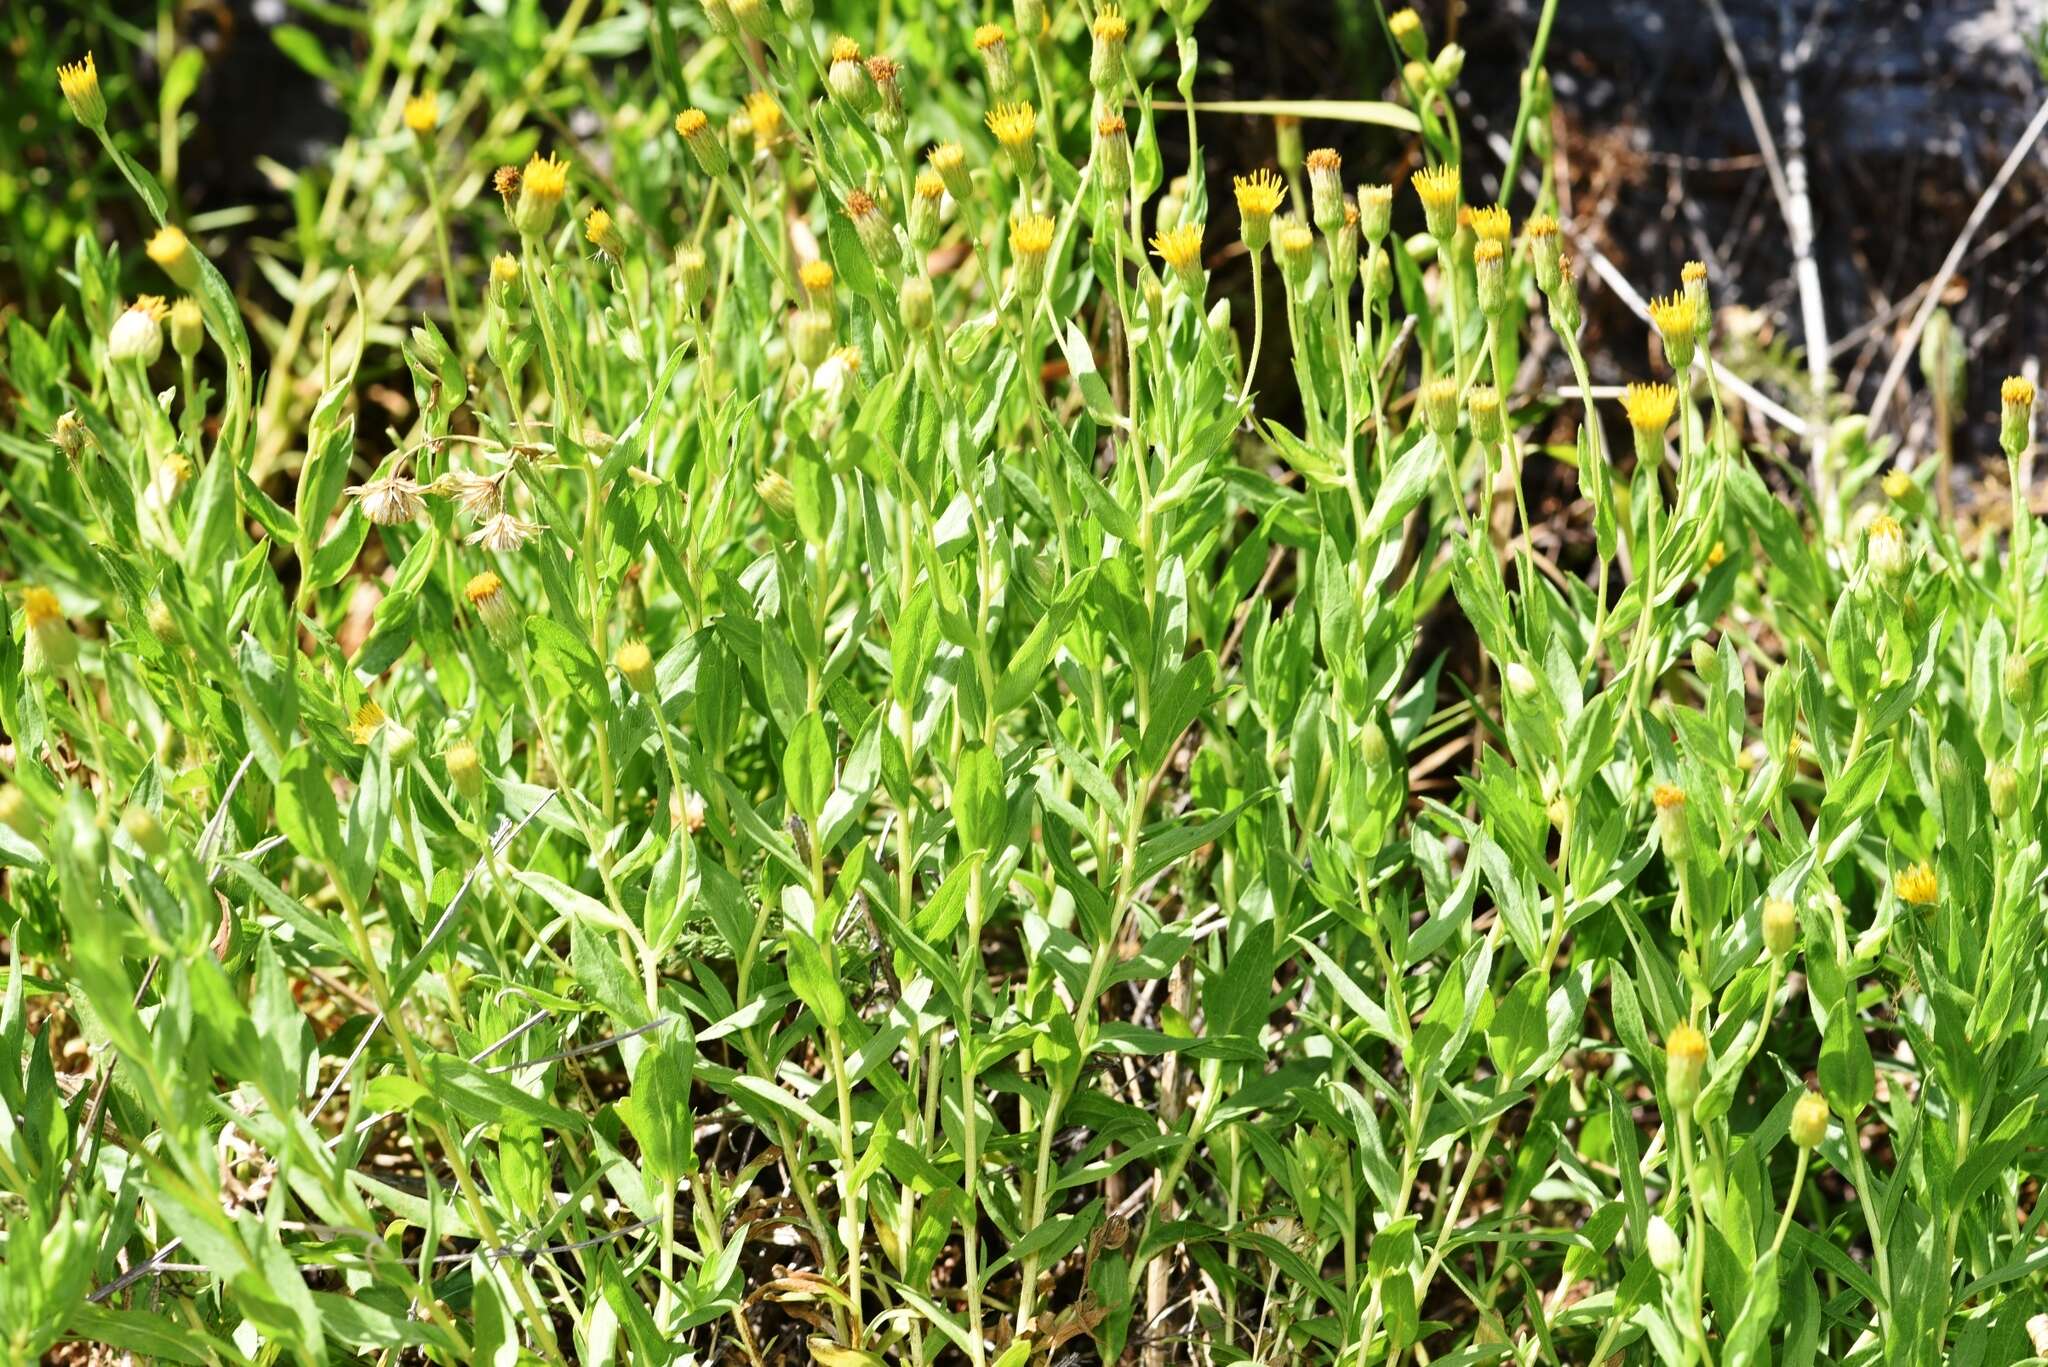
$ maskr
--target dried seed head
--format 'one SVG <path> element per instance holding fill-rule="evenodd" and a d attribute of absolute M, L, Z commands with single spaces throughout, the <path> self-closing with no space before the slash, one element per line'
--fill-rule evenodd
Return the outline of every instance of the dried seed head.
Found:
<path fill-rule="evenodd" d="M 542 525 L 523 520 L 510 513 L 501 512 L 484 521 L 482 525 L 465 539 L 465 544 L 479 545 L 495 553 L 515 553 L 546 528 Z"/>
<path fill-rule="evenodd" d="M 408 524 L 417 518 L 422 508 L 421 495 L 422 487 L 412 480 L 394 472 L 350 488 L 347 492 L 357 497 L 362 514 L 374 525 L 389 526 Z"/>
<path fill-rule="evenodd" d="M 492 173 L 492 188 L 499 194 L 508 217 L 512 215 L 514 208 L 514 202 L 520 189 L 521 175 L 517 167 L 510 165 L 501 165 Z"/>
<path fill-rule="evenodd" d="M 90 439 L 90 432 L 86 425 L 79 419 L 75 410 L 68 410 L 59 416 L 53 428 L 51 436 L 52 443 L 73 463 L 79 459 Z"/>
<path fill-rule="evenodd" d="M 61 91 L 78 123 L 97 131 L 104 126 L 107 110 L 92 52 L 88 51 L 80 62 L 58 66 L 57 71 Z"/>

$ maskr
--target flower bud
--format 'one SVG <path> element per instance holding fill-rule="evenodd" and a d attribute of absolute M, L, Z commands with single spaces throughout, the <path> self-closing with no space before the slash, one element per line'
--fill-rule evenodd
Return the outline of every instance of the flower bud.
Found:
<path fill-rule="evenodd" d="M 678 247 L 674 255 L 674 266 L 686 308 L 694 311 L 700 307 L 709 289 L 709 270 L 707 257 L 701 249 L 686 244 Z"/>
<path fill-rule="evenodd" d="M 1309 228 L 1298 220 L 1291 219 L 1284 222 L 1276 234 L 1275 251 L 1283 279 L 1290 292 L 1298 295 L 1306 284 L 1313 264 L 1314 237 Z"/>
<path fill-rule="evenodd" d="M 983 63 L 986 80 L 991 99 L 997 101 L 1005 99 L 1015 87 L 1016 77 L 1003 32 L 997 25 L 985 24 L 977 28 L 972 35 L 973 44 Z"/>
<path fill-rule="evenodd" d="M 1534 672 L 1522 661 L 1512 661 L 1506 667 L 1505 676 L 1511 695 L 1521 702 L 1531 701 L 1538 695 L 1540 684 Z"/>
<path fill-rule="evenodd" d="M 727 0 L 729 11 L 741 30 L 756 39 L 765 41 L 773 36 L 776 28 L 774 13 L 768 7 L 764 0 Z"/>
<path fill-rule="evenodd" d="M 1334 288 L 1347 296 L 1358 275 L 1360 262 L 1359 248 L 1358 211 L 1347 201 L 1342 204 L 1342 220 L 1336 232 L 1326 238 L 1330 277 Z"/>
<path fill-rule="evenodd" d="M 1800 931 L 1798 915 L 1793 904 L 1782 899 L 1772 898 L 1765 901 L 1761 916 L 1762 939 L 1768 952 L 1774 959 L 1784 959 L 1797 947 Z"/>
<path fill-rule="evenodd" d="M 782 8 L 785 15 L 792 23 L 800 25 L 808 23 L 814 14 L 812 0 L 782 0 Z"/>
<path fill-rule="evenodd" d="M 622 235 L 610 214 L 602 208 L 593 208 L 587 216 L 585 224 L 585 238 L 603 257 L 614 263 L 621 261 L 625 253 L 626 245 Z"/>
<path fill-rule="evenodd" d="M 1707 1059 L 1707 1041 L 1700 1031 L 1689 1023 L 1682 1022 L 1673 1028 L 1667 1039 L 1666 1088 L 1672 1102 L 1681 1109 L 1688 1109 L 1697 1101 Z"/>
<path fill-rule="evenodd" d="M 1676 1278 L 1683 1272 L 1684 1250 L 1674 1229 L 1662 1214 L 1652 1214 L 1646 1228 L 1646 1250 L 1654 1267 L 1660 1275 L 1666 1278 Z"/>
<path fill-rule="evenodd" d="M 1460 171 L 1456 166 L 1440 165 L 1416 173 L 1412 182 L 1424 210 L 1427 230 L 1440 245 L 1449 243 L 1456 234 L 1457 214 L 1461 196 Z"/>
<path fill-rule="evenodd" d="M 2023 713 L 2031 708 L 2035 695 L 2034 677 L 2030 661 L 2022 652 L 2008 655 L 2003 668 L 2003 691 L 2008 702 Z"/>
<path fill-rule="evenodd" d="M 189 291 L 198 288 L 200 274 L 198 258 L 185 233 L 174 225 L 165 225 L 153 235 L 146 247 L 146 253 L 180 289 Z"/>
<path fill-rule="evenodd" d="M 875 200 L 865 191 L 856 189 L 846 197 L 845 209 L 870 260 L 879 268 L 886 268 L 894 263 L 897 257 L 897 244 L 892 225 Z"/>
<path fill-rule="evenodd" d="M 1128 190 L 1131 179 L 1131 155 L 1126 122 L 1121 115 L 1107 114 L 1097 121 L 1091 151 L 1090 170 L 1107 193 L 1120 197 Z"/>
<path fill-rule="evenodd" d="M 161 355 L 163 344 L 161 323 L 168 310 L 163 300 L 158 296 L 142 295 L 119 314 L 108 333 L 107 350 L 110 360 L 117 362 L 135 362 L 145 369 Z"/>
<path fill-rule="evenodd" d="M 1698 317 L 1696 307 L 1692 300 L 1683 294 L 1674 295 L 1652 299 L 1649 304 L 1651 319 L 1662 340 L 1666 357 L 1676 374 L 1683 375 L 1689 369 L 1695 350 Z"/>
<path fill-rule="evenodd" d="M 1456 379 L 1447 376 L 1434 379 L 1423 385 L 1420 394 L 1420 404 L 1426 426 L 1436 438 L 1440 446 L 1447 446 L 1458 425 L 1459 413 L 1459 391 Z"/>
<path fill-rule="evenodd" d="M 74 116 L 81 125 L 96 131 L 104 127 L 107 109 L 100 86 L 93 54 L 89 51 L 80 62 L 57 67 L 60 89 Z"/>
<path fill-rule="evenodd" d="M 1531 217 L 1525 225 L 1524 233 L 1538 285 L 1547 297 L 1557 288 L 1560 272 L 1561 242 L 1558 223 L 1554 217 L 1544 214 Z"/>
<path fill-rule="evenodd" d="M 1391 223 L 1392 186 L 1384 184 L 1361 185 L 1356 194 L 1362 239 L 1369 245 L 1377 247 L 1388 233 Z"/>
<path fill-rule="evenodd" d="M 794 513 L 795 503 L 794 489 L 787 477 L 776 471 L 770 470 L 755 482 L 755 488 L 757 495 L 769 510 L 784 518 L 790 517 Z"/>
<path fill-rule="evenodd" d="M 705 176 L 716 178 L 724 174 L 730 163 L 729 154 L 724 143 L 712 127 L 708 117 L 701 109 L 689 108 L 678 114 L 674 122 L 675 131 L 686 143 Z"/>
<path fill-rule="evenodd" d="M 792 354 L 798 363 L 813 370 L 829 356 L 834 334 L 831 316 L 815 308 L 806 307 L 798 310 L 792 315 L 789 327 Z"/>
<path fill-rule="evenodd" d="M 1506 425 L 1502 403 L 1497 391 L 1492 385 L 1474 385 L 1467 395 L 1466 401 L 1473 436 L 1476 441 L 1488 445 L 1499 444 L 1506 437 Z"/>
<path fill-rule="evenodd" d="M 2035 397 L 2035 386 L 2023 376 L 2013 376 L 2005 379 L 2001 386 L 2001 447 L 2011 459 L 2017 460 L 2030 443 L 2032 409 Z"/>
<path fill-rule="evenodd" d="M 966 166 L 964 150 L 958 142 L 947 142 L 935 146 L 928 154 L 929 165 L 940 176 L 948 193 L 959 203 L 964 203 L 971 197 L 972 187 L 971 178 Z"/>
<path fill-rule="evenodd" d="M 169 329 L 173 349 L 183 359 L 188 361 L 197 356 L 204 339 L 204 324 L 203 313 L 197 301 L 189 296 L 183 296 L 172 306 L 169 317 Z"/>
<path fill-rule="evenodd" d="M 1419 15 L 1413 8 L 1404 8 L 1389 16 L 1388 24 L 1397 44 L 1407 58 L 1418 61 L 1427 58 L 1428 38 Z"/>
<path fill-rule="evenodd" d="M 736 36 L 739 31 L 738 23 L 727 0 L 701 0 L 709 28 L 716 34 L 729 38 Z"/>
<path fill-rule="evenodd" d="M 1718 682 L 1721 674 L 1721 663 L 1719 653 L 1703 638 L 1696 638 L 1690 648 L 1691 663 L 1695 674 L 1705 683 L 1711 685 Z"/>
<path fill-rule="evenodd" d="M 1283 175 L 1290 178 L 1302 170 L 1304 158 L 1301 120 L 1298 116 L 1290 114 L 1276 114 L 1273 119 L 1275 138 L 1276 160 Z"/>
<path fill-rule="evenodd" d="M 1362 727 L 1359 735 L 1360 755 L 1369 776 L 1377 777 L 1385 771 L 1389 757 L 1389 747 L 1387 738 L 1376 718 L 1369 718 Z"/>
<path fill-rule="evenodd" d="M 1023 41 L 1035 43 L 1047 27 L 1048 21 L 1044 0 L 1013 0 L 1013 15 L 1015 29 Z"/>
<path fill-rule="evenodd" d="M 656 686 L 654 663 L 648 646 L 643 641 L 633 640 L 622 644 L 615 653 L 614 664 L 630 688 L 644 696 L 652 696 Z"/>
<path fill-rule="evenodd" d="M 1048 215 L 1028 215 L 1011 221 L 1010 241 L 1016 268 L 1016 277 L 1019 296 L 1028 304 L 1034 303 L 1044 289 L 1047 255 L 1054 239 L 1055 223 Z"/>
<path fill-rule="evenodd" d="M 1333 234 L 1341 224 L 1344 193 L 1341 175 L 1341 157 L 1334 149 L 1318 148 L 1308 153 L 1305 163 L 1310 178 L 1312 217 L 1315 224 L 1326 236 Z"/>
<path fill-rule="evenodd" d="M 122 818 L 122 828 L 140 849 L 151 859 L 160 859 L 170 847 L 167 836 L 158 818 L 145 807 L 135 806 L 127 809 Z"/>
<path fill-rule="evenodd" d="M 1113 103 L 1123 80 L 1125 42 L 1128 34 L 1128 25 L 1116 5 L 1106 4 L 1099 10 L 1091 29 L 1092 43 L 1089 78 L 1094 90 L 1108 102 Z"/>
<path fill-rule="evenodd" d="M 78 417 L 75 410 L 68 410 L 59 416 L 52 430 L 51 441 L 72 463 L 78 461 L 91 437 L 89 429 Z"/>
<path fill-rule="evenodd" d="M 1478 304 L 1481 314 L 1490 319 L 1497 319 L 1505 312 L 1508 302 L 1504 246 L 1499 242 L 1487 238 L 1475 244 L 1473 256 Z"/>
<path fill-rule="evenodd" d="M 182 644 L 182 632 L 176 615 L 162 597 L 153 597 L 145 612 L 145 624 L 152 637 L 167 650 Z"/>
<path fill-rule="evenodd" d="M 1882 584 L 1895 584 L 1904 574 L 1907 567 L 1907 548 L 1903 531 L 1898 522 L 1889 516 L 1881 514 L 1870 523 L 1867 539 L 1867 562 L 1872 572 Z"/>
<path fill-rule="evenodd" d="M 1375 303 L 1383 304 L 1391 299 L 1394 283 L 1390 255 L 1385 249 L 1375 246 L 1370 255 L 1366 276 L 1366 285 L 1369 296 Z"/>
<path fill-rule="evenodd" d="M 523 625 L 519 613 L 497 574 L 486 571 L 471 577 L 465 588 L 465 598 L 478 615 L 492 639 L 502 648 L 509 648 L 518 642 Z"/>
<path fill-rule="evenodd" d="M 483 793 L 485 778 L 479 752 L 469 741 L 459 741 L 443 752 L 444 767 L 450 783 L 465 800 L 475 802 Z"/>
<path fill-rule="evenodd" d="M 1456 84 L 1461 74 L 1466 57 L 1465 49 L 1457 43 L 1447 43 L 1429 63 L 1430 78 L 1435 86 L 1442 89 L 1448 89 Z"/>
<path fill-rule="evenodd" d="M 1554 288 L 1548 292 L 1549 308 L 1548 315 L 1553 330 L 1562 336 L 1575 337 L 1581 327 L 1583 318 L 1577 283 L 1570 257 L 1560 254 L 1558 261 L 1558 276 Z"/>
<path fill-rule="evenodd" d="M 1666 858 L 1674 863 L 1682 861 L 1689 855 L 1691 846 L 1686 795 L 1679 786 L 1661 782 L 1653 789 L 1652 798 L 1656 813 L 1656 824 Z"/>
<path fill-rule="evenodd" d="M 515 227 L 523 236 L 537 238 L 545 237 L 553 224 L 555 214 L 566 192 L 569 163 L 550 155 L 545 158 L 536 153 L 530 159 L 520 176 L 518 198 L 514 214 Z"/>
<path fill-rule="evenodd" d="M 1806 1150 L 1816 1149 L 1825 1139 L 1830 1117 L 1829 1105 L 1820 1093 L 1809 1090 L 1803 1092 L 1795 1103 L 1789 1126 L 1789 1136 L 1796 1147 Z"/>
<path fill-rule="evenodd" d="M 1692 260 L 1685 263 L 1681 272 L 1681 280 L 1686 298 L 1693 304 L 1695 316 L 1695 342 L 1701 345 L 1707 344 L 1711 331 L 1712 314 L 1706 267 L 1703 262 Z"/>
<path fill-rule="evenodd" d="M 24 590 L 22 597 L 22 611 L 26 627 L 21 668 L 23 675 L 31 677 L 43 676 L 69 668 L 77 659 L 77 644 L 55 594 L 45 587 L 31 586 Z"/>
<path fill-rule="evenodd" d="M 932 325 L 934 314 L 934 293 L 930 281 L 922 274 L 912 274 L 905 278 L 899 297 L 900 316 L 906 330 L 914 334 L 921 334 Z"/>

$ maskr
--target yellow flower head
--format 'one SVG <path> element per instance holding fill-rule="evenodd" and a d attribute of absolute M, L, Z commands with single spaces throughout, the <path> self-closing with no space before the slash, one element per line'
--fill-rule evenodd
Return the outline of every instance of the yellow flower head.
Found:
<path fill-rule="evenodd" d="M 1020 256 L 1043 257 L 1052 245 L 1055 225 L 1051 217 L 1039 213 L 1011 219 L 1010 241 L 1013 251 Z"/>
<path fill-rule="evenodd" d="M 1668 351 L 1676 341 L 1690 342 L 1694 335 L 1697 322 L 1697 306 L 1694 299 L 1682 293 L 1650 300 L 1649 307 L 1653 324 L 1665 340 Z"/>
<path fill-rule="evenodd" d="M 1707 1052 L 1707 1042 L 1701 1031 L 1689 1023 L 1681 1022 L 1672 1029 L 1667 1039 L 1667 1054 L 1673 1059 L 1694 1063 L 1704 1062 Z"/>
<path fill-rule="evenodd" d="M 1512 235 L 1511 219 L 1504 207 L 1496 204 L 1474 208 L 1471 215 L 1471 225 L 1476 236 L 1483 242 L 1506 243 Z"/>
<path fill-rule="evenodd" d="M 1440 165 L 1417 172 L 1413 178 L 1413 185 L 1425 212 L 1427 226 L 1432 236 L 1444 241 L 1452 235 L 1456 222 L 1456 212 L 1461 191 L 1459 167 Z"/>
<path fill-rule="evenodd" d="M 22 597 L 23 612 L 28 628 L 33 630 L 64 619 L 58 599 L 47 587 L 33 586 L 25 590 Z"/>
<path fill-rule="evenodd" d="M 810 295 L 819 295 L 832 289 L 835 277 L 833 266 L 820 258 L 805 263 L 799 270 L 799 281 Z"/>
<path fill-rule="evenodd" d="M 686 139 L 697 137 L 709 128 L 709 117 L 703 110 L 693 107 L 681 111 L 674 120 L 674 131 Z"/>
<path fill-rule="evenodd" d="M 168 314 L 168 305 L 162 296 L 144 294 L 136 297 L 128 306 L 127 311 L 146 315 L 152 320 L 160 323 Z"/>
<path fill-rule="evenodd" d="M 408 97 L 403 109 L 403 121 L 408 129 L 418 135 L 425 135 L 434 131 L 439 121 L 439 97 L 430 91 Z"/>
<path fill-rule="evenodd" d="M 360 746 L 368 746 L 378 730 L 387 720 L 385 713 L 374 700 L 367 700 L 355 710 L 350 727 L 350 735 L 353 742 Z"/>
<path fill-rule="evenodd" d="M 566 191 L 569 163 L 551 154 L 545 157 L 537 153 L 529 159 L 522 176 L 523 193 L 559 200 Z"/>
<path fill-rule="evenodd" d="M 189 241 L 185 233 L 174 225 L 165 225 L 152 236 L 146 247 L 146 253 L 153 262 L 167 270 L 189 254 Z"/>
<path fill-rule="evenodd" d="M 106 105 L 101 91 L 93 54 L 89 51 L 80 62 L 58 66 L 57 72 L 62 93 L 78 121 L 89 128 L 97 129 L 105 125 Z"/>
<path fill-rule="evenodd" d="M 1901 901 L 1918 906 L 1932 905 L 1939 897 L 1939 889 L 1937 876 L 1929 864 L 1923 861 L 1913 864 L 1895 875 L 1895 890 Z"/>
<path fill-rule="evenodd" d="M 1555 237 L 1560 229 L 1556 219 L 1548 214 L 1538 214 L 1527 220 L 1524 229 L 1525 236 L 1533 242 Z"/>
<path fill-rule="evenodd" d="M 1005 36 L 1002 29 L 994 24 L 982 24 L 975 29 L 972 36 L 973 45 L 979 51 L 985 53 L 1004 44 Z"/>
<path fill-rule="evenodd" d="M 1910 475 L 1903 470 L 1893 469 L 1883 477 L 1882 488 L 1887 497 L 1895 501 L 1903 501 L 1913 490 L 1914 484 Z"/>
<path fill-rule="evenodd" d="M 1284 197 L 1284 184 L 1278 175 L 1269 169 L 1262 168 L 1246 176 L 1235 177 L 1233 182 L 1236 200 L 1241 215 L 1248 218 L 1257 217 L 1269 218 L 1279 209 Z"/>
<path fill-rule="evenodd" d="M 965 160 L 963 147 L 958 142 L 946 142 L 934 146 L 927 155 L 930 166 L 943 177 L 963 169 Z"/>
<path fill-rule="evenodd" d="M 834 63 L 845 61 L 858 62 L 861 58 L 860 45 L 849 37 L 842 35 L 833 40 L 829 50 L 829 60 Z"/>
<path fill-rule="evenodd" d="M 1121 43 L 1127 38 L 1128 24 L 1116 5 L 1104 5 L 1098 13 L 1091 30 L 1095 38 L 1107 43 Z"/>
<path fill-rule="evenodd" d="M 780 134 L 783 122 L 783 111 L 773 95 L 756 89 L 745 96 L 744 107 L 756 144 L 763 147 L 774 145 Z"/>
<path fill-rule="evenodd" d="M 521 272 L 517 259 L 508 253 L 499 253 L 492 261 L 490 271 L 491 284 L 500 288 L 508 287 L 518 281 Z"/>
<path fill-rule="evenodd" d="M 1290 219 L 1281 228 L 1278 235 L 1278 251 L 1283 259 L 1306 259 L 1313 249 L 1314 236 L 1309 227 L 1298 219 Z"/>
<path fill-rule="evenodd" d="M 1724 541 L 1717 539 L 1707 554 L 1707 563 L 1710 569 L 1717 568 L 1724 563 L 1726 556 L 1726 546 Z"/>
<path fill-rule="evenodd" d="M 602 254 L 615 262 L 623 258 L 625 247 L 624 240 L 610 214 L 604 208 L 593 208 L 587 216 L 585 223 L 585 238 Z"/>
<path fill-rule="evenodd" d="M 473 606 L 480 606 L 486 602 L 495 599 L 502 590 L 502 582 L 499 576 L 493 572 L 485 571 L 475 575 L 468 580 L 464 590 L 465 599 Z"/>
<path fill-rule="evenodd" d="M 2015 375 L 2006 378 L 2002 383 L 2000 392 L 2002 404 L 2020 407 L 2030 407 L 2034 402 L 2036 396 L 2034 384 L 2024 377 Z"/>
<path fill-rule="evenodd" d="M 999 104 L 987 113 L 985 121 L 988 128 L 1006 150 L 1014 154 L 1029 148 L 1035 135 L 1036 119 L 1034 107 L 1028 102 Z"/>
<path fill-rule="evenodd" d="M 1198 269 L 1203 238 L 1203 226 L 1199 224 L 1183 224 L 1156 235 L 1152 240 L 1154 250 L 1170 269 L 1180 274 L 1188 274 Z"/>
<path fill-rule="evenodd" d="M 1666 811 L 1685 805 L 1686 796 L 1682 788 L 1670 783 L 1659 783 L 1653 788 L 1652 795 L 1653 803 L 1659 811 Z"/>
<path fill-rule="evenodd" d="M 1505 249 L 1501 241 L 1490 238 L 1483 238 L 1474 247 L 1474 260 L 1476 265 L 1483 269 L 1505 266 Z"/>
<path fill-rule="evenodd" d="M 944 178 L 935 170 L 927 169 L 920 172 L 916 178 L 914 186 L 914 196 L 921 200 L 935 201 L 943 197 L 945 190 Z"/>
<path fill-rule="evenodd" d="M 1706 283 L 1707 277 L 1707 270 L 1704 263 L 1696 260 L 1689 260 L 1682 266 L 1681 281 L 1688 288 Z"/>
<path fill-rule="evenodd" d="M 1671 423 L 1676 410 L 1677 392 L 1673 386 L 1653 383 L 1630 383 L 1624 390 L 1621 401 L 1631 427 L 1640 433 L 1661 436 Z"/>
<path fill-rule="evenodd" d="M 1406 50 L 1411 42 L 1423 32 L 1422 20 L 1413 8 L 1404 8 L 1389 16 L 1388 21 L 1389 27 L 1398 43 Z"/>

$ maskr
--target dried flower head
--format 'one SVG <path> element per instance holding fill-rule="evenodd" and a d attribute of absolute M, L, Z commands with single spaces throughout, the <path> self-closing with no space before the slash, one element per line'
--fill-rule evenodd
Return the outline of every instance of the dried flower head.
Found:
<path fill-rule="evenodd" d="M 422 137 L 431 133 L 437 128 L 439 120 L 439 100 L 437 94 L 423 91 L 408 98 L 403 108 L 403 122 L 410 131 Z"/>
<path fill-rule="evenodd" d="M 88 51 L 80 62 L 58 66 L 57 71 L 61 91 L 79 123 L 93 130 L 103 128 L 107 111 L 92 51 Z"/>
<path fill-rule="evenodd" d="M 395 472 L 371 480 L 362 485 L 350 487 L 346 492 L 357 497 L 363 514 L 373 525 L 390 526 L 406 524 L 416 520 L 421 510 L 421 485 Z"/>
<path fill-rule="evenodd" d="M 469 470 L 451 470 L 435 481 L 428 492 L 453 498 L 460 513 L 474 520 L 486 520 L 501 512 L 503 505 L 503 493 L 507 472 L 488 475 Z"/>
<path fill-rule="evenodd" d="M 1939 899 L 1939 888 L 1937 875 L 1927 862 L 1923 861 L 1914 864 L 1896 874 L 1894 884 L 1899 899 L 1911 905 L 1922 906 L 1931 905 Z"/>
<path fill-rule="evenodd" d="M 543 525 L 523 520 L 509 513 L 501 512 L 486 520 L 478 529 L 466 538 L 466 544 L 479 545 L 490 551 L 498 553 L 514 553 L 545 529 Z"/>
<path fill-rule="evenodd" d="M 508 215 L 512 212 L 513 202 L 517 196 L 521 185 L 521 173 L 515 165 L 501 165 L 494 170 L 492 177 L 492 187 L 500 196 Z"/>

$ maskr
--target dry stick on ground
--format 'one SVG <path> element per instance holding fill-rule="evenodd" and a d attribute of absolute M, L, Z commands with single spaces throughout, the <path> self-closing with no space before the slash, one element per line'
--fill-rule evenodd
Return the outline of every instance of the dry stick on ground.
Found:
<path fill-rule="evenodd" d="M 1917 352 L 1918 342 L 1944 291 L 1975 235 L 2010 180 L 2048 126 L 2048 99 L 2044 99 L 2028 126 L 1978 200 L 1926 292 L 1883 377 L 1868 414 L 1869 434 L 1875 437 L 1881 429 L 1909 361 Z"/>

